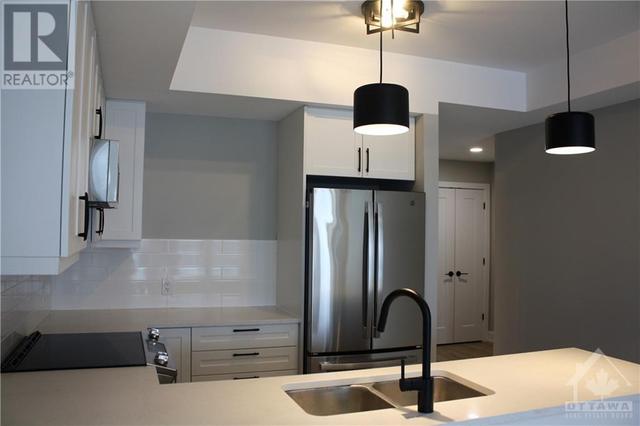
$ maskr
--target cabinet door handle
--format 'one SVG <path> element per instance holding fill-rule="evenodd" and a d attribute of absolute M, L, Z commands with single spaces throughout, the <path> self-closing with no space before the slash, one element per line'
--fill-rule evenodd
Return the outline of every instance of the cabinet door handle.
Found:
<path fill-rule="evenodd" d="M 238 380 L 249 379 L 253 379 L 260 378 L 260 376 L 256 376 L 258 375 L 254 376 L 240 377 L 233 377 L 233 380 Z"/>
<path fill-rule="evenodd" d="M 469 273 L 464 273 L 460 271 L 456 271 L 456 276 L 459 277 L 465 275 L 469 275 Z"/>
<path fill-rule="evenodd" d="M 357 171 L 360 172 L 361 172 L 362 160 L 362 149 L 360 146 L 358 149 L 358 166 Z"/>
<path fill-rule="evenodd" d="M 369 173 L 370 156 L 370 152 L 369 148 L 366 148 L 366 161 L 365 172 L 368 173 Z"/>
<path fill-rule="evenodd" d="M 82 196 L 77 197 L 82 201 L 84 201 L 84 219 L 83 232 L 78 233 L 78 237 L 82 237 L 84 242 L 88 239 L 89 217 L 90 212 L 89 201 L 89 197 L 87 192 Z"/>
<path fill-rule="evenodd" d="M 98 133 L 95 137 L 95 138 L 100 139 L 102 138 L 103 120 L 102 107 L 100 107 L 96 109 L 96 114 L 98 115 L 99 119 L 99 128 Z"/>
<path fill-rule="evenodd" d="M 453 271 L 450 271 L 446 274 L 444 275 L 447 276 L 450 278 L 454 276 L 454 272 Z"/>
<path fill-rule="evenodd" d="M 258 352 L 253 352 L 251 353 L 235 353 L 234 352 L 233 357 L 238 357 L 253 356 L 257 356 L 261 354 Z"/>
<path fill-rule="evenodd" d="M 97 231 L 96 229 L 96 234 L 101 235 L 103 234 L 104 230 L 104 209 L 102 208 L 98 208 L 99 218 L 99 226 Z"/>
<path fill-rule="evenodd" d="M 233 329 L 234 334 L 235 333 L 240 332 L 259 332 L 260 330 L 260 328 L 251 328 L 247 329 Z"/>

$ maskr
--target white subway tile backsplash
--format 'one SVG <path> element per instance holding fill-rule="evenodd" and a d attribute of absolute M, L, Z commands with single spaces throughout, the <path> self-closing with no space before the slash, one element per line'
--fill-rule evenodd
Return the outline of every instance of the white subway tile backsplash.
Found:
<path fill-rule="evenodd" d="M 0 308 L 1 340 L 4 340 L 13 333 L 24 335 L 31 333 L 50 311 L 51 303 L 51 293 L 52 285 L 50 276 L 1 276 L 1 287 Z"/>
<path fill-rule="evenodd" d="M 95 248 L 82 251 L 79 261 L 58 277 L 54 277 L 52 300 L 52 309 L 100 309 L 166 307 L 250 306 L 275 305 L 275 292 L 277 245 L 275 241 L 241 240 L 169 240 L 145 239 L 134 249 Z M 162 279 L 169 281 L 169 292 L 162 295 Z"/>

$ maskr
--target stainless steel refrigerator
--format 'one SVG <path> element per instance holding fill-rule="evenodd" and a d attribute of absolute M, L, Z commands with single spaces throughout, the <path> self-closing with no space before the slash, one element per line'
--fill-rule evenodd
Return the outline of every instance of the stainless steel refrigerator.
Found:
<path fill-rule="evenodd" d="M 424 295 L 425 198 L 423 193 L 368 190 L 314 188 L 309 194 L 309 203 L 307 229 L 307 259 L 305 345 L 305 372 L 335 371 L 396 365 L 404 358 L 410 363 L 419 361 L 421 346 L 421 319 L 418 308 L 411 300 L 398 299 L 391 308 L 385 332 L 381 334 L 376 331 L 380 308 L 385 297 L 396 288 L 411 288 Z"/>

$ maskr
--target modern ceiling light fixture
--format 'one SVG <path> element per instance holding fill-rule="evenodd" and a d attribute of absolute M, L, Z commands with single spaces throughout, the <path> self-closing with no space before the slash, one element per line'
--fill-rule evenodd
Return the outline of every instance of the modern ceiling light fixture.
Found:
<path fill-rule="evenodd" d="M 548 116 L 545 122 L 546 146 L 546 152 L 550 154 L 564 155 L 581 154 L 595 151 L 595 120 L 592 114 L 585 112 L 571 111 L 571 102 L 570 67 L 569 34 L 568 0 L 565 0 L 566 59 L 567 77 L 567 105 L 568 109 L 566 112 L 556 113 Z"/>
<path fill-rule="evenodd" d="M 401 85 L 382 82 L 383 62 L 383 31 L 399 29 L 404 31 L 419 32 L 419 20 L 424 8 L 422 1 L 403 1 L 399 0 L 394 4 L 394 0 L 379 0 L 377 1 L 366 1 L 361 5 L 367 26 L 367 34 L 378 33 L 380 37 L 379 52 L 379 82 L 358 87 L 354 93 L 354 103 L 353 126 L 355 132 L 366 135 L 393 135 L 405 133 L 409 130 L 409 94 L 407 89 Z M 377 30 L 370 27 L 370 19 L 377 19 L 378 25 Z M 410 22 L 417 13 L 417 22 Z M 417 24 L 412 30 L 407 25 Z M 418 13 L 418 3 L 420 3 L 420 8 Z M 377 10 L 378 16 L 373 12 Z"/>
<path fill-rule="evenodd" d="M 367 34 L 371 34 L 381 32 L 388 30 L 395 30 L 419 33 L 421 16 L 424 12 L 424 5 L 423 1 L 417 0 L 367 0 L 362 5 L 361 9 L 365 19 Z"/>

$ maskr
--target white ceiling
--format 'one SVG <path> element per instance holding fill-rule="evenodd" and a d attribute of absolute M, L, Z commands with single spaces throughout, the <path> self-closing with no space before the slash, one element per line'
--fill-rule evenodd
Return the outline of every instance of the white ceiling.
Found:
<path fill-rule="evenodd" d="M 553 105 L 540 109 L 524 112 L 509 111 L 452 104 L 441 103 L 439 107 L 439 154 L 442 159 L 470 161 L 494 161 L 494 135 L 506 131 L 543 122 L 549 114 L 567 109 L 565 104 Z M 572 107 L 576 110 L 582 110 L 589 111 L 610 105 L 640 98 L 640 82 L 621 87 L 615 90 L 591 95 L 572 101 Z M 485 148 L 483 152 L 479 154 L 470 153 L 468 149 L 474 146 L 479 146 Z"/>
<path fill-rule="evenodd" d="M 194 3 L 183 1 L 101 1 L 92 3 L 98 39 L 105 90 L 108 96 L 112 98 L 146 100 L 148 111 L 159 112 L 273 120 L 281 119 L 300 105 L 294 102 L 213 94 L 169 91 L 170 83 L 193 13 Z"/>
<path fill-rule="evenodd" d="M 564 1 L 470 1 L 440 0 L 426 2 L 420 34 L 397 32 L 395 41 L 386 35 L 385 50 L 414 55 L 497 68 L 524 71 L 561 59 L 564 54 Z M 378 35 L 367 35 L 360 9 L 362 1 L 211 1 L 197 3 L 193 21 L 193 25 L 235 31 L 263 34 L 374 49 L 378 48 Z M 573 52 L 577 52 L 614 39 L 638 29 L 638 1 L 570 1 L 570 11 Z"/>
<path fill-rule="evenodd" d="M 379 40 L 374 36 L 367 36 L 359 10 L 361 2 L 291 1 L 278 2 L 266 1 L 250 2 L 238 0 L 204 2 L 178 1 L 106 1 L 92 2 L 96 24 L 106 93 L 109 97 L 146 100 L 148 111 L 274 120 L 279 120 L 300 105 L 296 102 L 212 94 L 169 91 L 170 82 L 188 29 L 191 24 L 228 30 L 249 32 L 375 49 Z M 426 12 L 420 34 L 398 33 L 395 40 L 386 39 L 385 49 L 403 53 L 499 68 L 529 70 L 563 57 L 563 1 L 446 1 L 427 1 Z M 447 104 L 442 104 L 440 110 L 441 158 L 493 161 L 492 134 L 542 121 L 550 109 L 521 113 Z M 573 51 L 584 50 L 639 29 L 640 1 L 570 1 Z M 601 97 L 585 103 L 584 107 L 598 107 L 624 99 L 640 96 L 639 86 L 609 98 Z M 482 155 L 470 155 L 468 146 L 482 144 L 486 149 Z"/>

